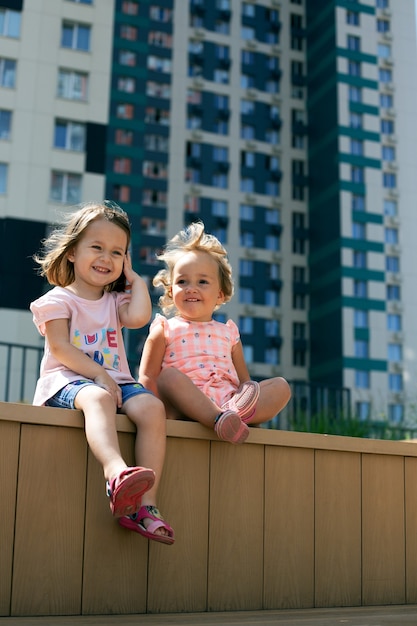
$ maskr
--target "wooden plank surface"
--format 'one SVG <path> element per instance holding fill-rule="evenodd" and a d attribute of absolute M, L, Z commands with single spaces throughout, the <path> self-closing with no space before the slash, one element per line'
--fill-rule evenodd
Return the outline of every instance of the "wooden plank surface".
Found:
<path fill-rule="evenodd" d="M 165 467 L 158 496 L 158 503 L 162 514 L 174 529 L 176 540 L 172 546 L 149 542 L 150 556 L 148 597 L 147 606 L 150 613 L 185 611 L 194 612 L 207 610 L 207 579 L 209 496 L 210 441 L 169 439 L 167 443 L 167 453 Z"/>
<path fill-rule="evenodd" d="M 212 611 L 237 610 L 254 610 L 262 608 L 263 582 L 263 536 L 264 514 L 264 446 L 237 446 L 224 442 L 213 442 L 211 446 L 211 468 L 209 530 L 208 597 L 208 610 Z"/>
<path fill-rule="evenodd" d="M 146 592 L 148 580 L 148 542 L 140 536 L 121 527 L 111 513 L 108 498 L 105 492 L 105 482 L 101 466 L 89 450 L 88 464 L 85 533 L 82 612 L 86 614 L 113 613 L 125 614 L 146 612 Z M 119 441 L 122 455 L 128 464 L 134 465 L 134 439 L 126 433 L 119 433 Z"/>
<path fill-rule="evenodd" d="M 361 606 L 361 458 L 360 454 L 318 450 L 315 454 L 315 601 L 315 607 L 350 606 Z"/>
<path fill-rule="evenodd" d="M 61 427 L 22 425 L 18 479 L 11 615 L 57 615 L 76 614 L 81 612 L 81 601 L 84 515 L 87 448 L 83 432 Z"/>
<path fill-rule="evenodd" d="M 364 605 L 393 604 L 405 604 L 405 547 L 404 474 L 404 460 L 399 457 L 371 455 L 367 454 L 362 456 L 362 549 L 363 561 L 362 572 L 363 582 L 362 601 Z"/>
<path fill-rule="evenodd" d="M 18 466 L 18 457 L 20 434 L 20 423 L 0 422 L 0 475 L 2 479 L 0 483 L 0 615 L 10 615 L 10 602 L 13 558 L 15 515 L 17 482 Z"/>
<path fill-rule="evenodd" d="M 314 606 L 314 451 L 296 448 L 283 448 L 267 446 L 265 453 L 265 531 L 264 554 L 264 609 L 282 608 L 302 608 Z"/>
<path fill-rule="evenodd" d="M 413 458 L 405 458 L 405 521 L 406 544 L 405 546 L 406 552 L 406 603 L 417 603 L 417 459 Z"/>

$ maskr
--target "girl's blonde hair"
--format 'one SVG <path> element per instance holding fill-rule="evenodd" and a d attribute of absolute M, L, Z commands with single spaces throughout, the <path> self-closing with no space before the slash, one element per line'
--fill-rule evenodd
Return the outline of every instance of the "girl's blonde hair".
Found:
<path fill-rule="evenodd" d="M 225 249 L 218 239 L 214 236 L 205 232 L 205 228 L 203 222 L 197 222 L 189 225 L 182 230 L 167 243 L 162 254 L 157 256 L 158 259 L 166 264 L 165 268 L 160 270 L 155 276 L 152 284 L 156 287 L 162 287 L 164 291 L 159 300 L 159 305 L 165 314 L 172 313 L 175 309 L 172 298 L 172 278 L 175 265 L 184 253 L 191 251 L 202 251 L 208 253 L 218 263 L 220 288 L 224 296 L 224 303 L 228 302 L 233 296 L 234 288 L 232 277 L 232 269 L 227 257 L 227 253 Z"/>
<path fill-rule="evenodd" d="M 40 265 L 39 274 L 47 279 L 49 284 L 64 287 L 74 282 L 74 270 L 73 263 L 68 260 L 68 254 L 81 239 L 87 227 L 93 222 L 99 220 L 106 220 L 120 227 L 127 234 L 127 248 L 130 244 L 131 230 L 127 214 L 114 202 L 106 200 L 102 203 L 91 202 L 84 204 L 76 211 L 64 217 L 64 223 L 59 226 L 42 242 L 43 250 L 41 254 L 35 254 L 33 258 Z M 126 286 L 125 277 L 123 271 L 121 275 L 116 281 L 105 287 L 106 291 L 124 291 Z"/>

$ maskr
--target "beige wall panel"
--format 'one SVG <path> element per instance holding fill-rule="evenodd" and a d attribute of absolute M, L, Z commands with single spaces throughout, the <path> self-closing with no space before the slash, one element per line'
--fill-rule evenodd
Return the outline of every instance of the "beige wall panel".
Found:
<path fill-rule="evenodd" d="M 356 606 L 361 605 L 361 459 L 360 454 L 318 450 L 315 454 L 315 607 Z"/>
<path fill-rule="evenodd" d="M 406 540 L 406 602 L 417 604 L 417 502 L 417 458 L 405 458 L 405 490 Z"/>
<path fill-rule="evenodd" d="M 18 458 L 20 431 L 20 424 L 0 421 L 0 538 L 0 615 L 9 615 L 14 541 L 14 528 L 18 464 Z"/>
<path fill-rule="evenodd" d="M 388 455 L 363 454 L 362 459 L 362 518 L 363 540 L 362 550 L 363 558 L 363 586 L 362 601 L 364 605 L 391 604 L 403 604 L 405 600 L 405 543 L 404 524 L 405 520 L 404 507 L 404 459 Z"/>
<path fill-rule="evenodd" d="M 162 514 L 175 531 L 175 543 L 171 546 L 149 541 L 149 565 L 148 612 L 154 613 L 185 612 L 197 612 L 207 610 L 207 576 L 209 499 L 210 441 L 170 438 L 167 443 L 166 470 L 163 475 L 158 497 L 158 505 Z"/>
<path fill-rule="evenodd" d="M 208 610 L 213 611 L 238 610 L 253 610 L 262 609 L 264 498 L 264 446 L 244 444 L 237 446 L 223 442 L 211 442 L 210 506 L 209 523 Z"/>
<path fill-rule="evenodd" d="M 314 450 L 266 446 L 265 471 L 265 528 L 264 609 L 305 608 L 314 606 Z"/>
<path fill-rule="evenodd" d="M 81 608 L 83 540 L 87 448 L 83 431 L 71 428 L 22 425 L 18 480 L 12 601 L 12 615 L 62 615 L 79 613 Z"/>
<path fill-rule="evenodd" d="M 148 552 L 148 542 L 137 533 L 131 532 L 121 527 L 112 515 L 109 505 L 109 500 L 105 492 L 105 482 L 101 465 L 96 460 L 89 451 L 88 466 L 84 563 L 83 596 L 82 614 L 113 614 L 142 613 L 146 612 L 146 599 Z M 119 438 L 122 455 L 129 465 L 134 465 L 134 435 L 119 432 Z M 127 572 L 134 573 L 127 576 Z"/>

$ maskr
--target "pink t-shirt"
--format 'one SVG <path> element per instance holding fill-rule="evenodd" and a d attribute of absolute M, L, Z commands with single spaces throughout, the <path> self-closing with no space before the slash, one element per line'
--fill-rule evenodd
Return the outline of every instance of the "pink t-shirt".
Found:
<path fill-rule="evenodd" d="M 240 384 L 239 379 L 232 360 L 232 348 L 240 339 L 239 331 L 236 325 L 232 320 L 228 320 L 226 324 L 213 320 L 206 322 L 195 322 L 186 320 L 179 316 L 168 319 L 161 315 L 157 314 L 151 326 L 162 324 L 166 343 L 166 348 L 162 368 L 170 366 L 177 368 L 188 376 L 208 397 L 221 406 L 235 393 Z"/>
<path fill-rule="evenodd" d="M 68 319 L 70 343 L 101 364 L 118 384 L 136 382 L 130 372 L 125 351 L 118 312 L 119 307 L 130 300 L 130 293 L 107 292 L 98 300 L 87 300 L 77 296 L 66 288 L 55 287 L 31 304 L 30 309 L 33 315 L 33 320 L 41 335 L 45 336 L 45 348 L 40 370 L 40 377 L 37 383 L 33 404 L 42 405 L 69 382 L 86 378 L 69 369 L 53 357 L 45 333 L 45 324 L 49 321 L 57 319 Z"/>

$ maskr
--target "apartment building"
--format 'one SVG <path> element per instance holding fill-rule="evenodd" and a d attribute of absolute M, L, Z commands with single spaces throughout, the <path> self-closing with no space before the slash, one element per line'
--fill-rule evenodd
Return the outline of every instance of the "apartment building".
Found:
<path fill-rule="evenodd" d="M 414 0 L 369 0 L 212 0 L 0 0 L 0 217 L 3 232 L 2 265 L 7 268 L 0 293 L 1 341 L 41 345 L 26 307 L 45 285 L 36 275 L 30 258 L 52 222 L 78 202 L 106 197 L 116 201 L 130 214 L 133 230 L 132 252 L 135 268 L 147 278 L 155 304 L 158 298 L 150 283 L 158 268 L 156 253 L 183 225 L 199 218 L 226 245 L 235 274 L 235 297 L 217 314 L 222 320 L 232 316 L 239 324 L 250 373 L 255 379 L 281 374 L 293 383 L 295 403 L 316 408 L 331 395 L 342 405 L 348 392 L 350 405 L 359 418 L 385 416 L 394 421 L 411 419 L 417 351 L 413 248 L 416 147 L 416 38 Z M 131 366 L 137 363 L 147 328 L 125 334 Z M 309 390 L 326 389 L 317 396 Z"/>

